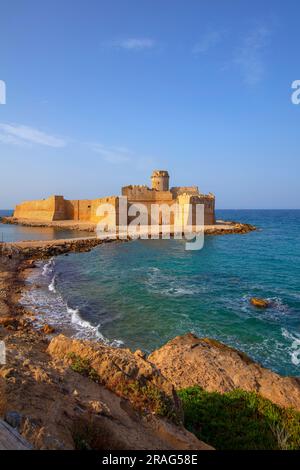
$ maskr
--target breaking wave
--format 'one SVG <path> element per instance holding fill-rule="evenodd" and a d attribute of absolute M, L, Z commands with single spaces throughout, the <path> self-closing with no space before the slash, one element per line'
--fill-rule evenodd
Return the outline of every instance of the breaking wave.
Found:
<path fill-rule="evenodd" d="M 95 325 L 82 317 L 79 308 L 74 308 L 69 305 L 58 290 L 57 281 L 57 274 L 54 273 L 55 269 L 55 261 L 52 259 L 45 264 L 40 264 L 40 269 L 37 269 L 28 279 L 29 284 L 31 284 L 31 289 L 24 291 L 21 300 L 22 305 L 29 308 L 34 311 L 36 320 L 35 324 L 38 328 L 46 323 L 49 323 L 58 329 L 76 338 L 83 339 L 96 339 L 116 347 L 120 347 L 124 343 L 120 340 L 114 340 L 110 341 L 101 334 L 100 329 L 101 324 Z M 34 287 L 37 282 L 39 288 Z"/>
<path fill-rule="evenodd" d="M 291 333 L 287 330 L 283 328 L 282 329 L 282 333 L 283 337 L 291 341 L 292 343 L 289 349 L 289 351 L 291 358 L 292 363 L 296 366 L 300 364 L 300 335 L 293 334 Z"/>
<path fill-rule="evenodd" d="M 48 290 L 51 292 L 56 293 L 56 275 L 54 275 L 49 285 L 48 286 Z"/>

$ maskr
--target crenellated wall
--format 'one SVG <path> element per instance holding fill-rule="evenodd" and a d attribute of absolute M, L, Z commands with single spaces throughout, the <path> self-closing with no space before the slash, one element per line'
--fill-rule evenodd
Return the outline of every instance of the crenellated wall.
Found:
<path fill-rule="evenodd" d="M 23 202 L 15 207 L 14 218 L 49 222 L 63 220 L 82 221 L 86 222 L 97 223 L 109 214 L 112 220 L 119 224 L 118 215 L 118 211 L 120 200 L 119 196 L 113 196 L 89 200 L 67 200 L 62 196 L 55 195 L 47 199 Z M 190 203 L 195 206 L 197 204 L 204 204 L 204 221 L 205 225 L 210 225 L 215 224 L 215 196 L 212 194 L 205 195 L 200 193 L 197 186 L 174 187 L 169 190 L 162 190 L 155 187 L 151 188 L 146 186 L 132 185 L 122 187 L 122 196 L 127 196 L 127 210 L 133 212 L 128 217 L 128 222 L 134 219 L 137 214 L 137 209 L 134 205 L 142 204 L 147 207 L 148 215 L 148 224 L 151 224 L 151 204 L 157 204 L 170 206 L 177 202 L 178 204 Z M 165 178 L 164 186 L 168 188 L 168 173 L 163 170 L 153 172 L 152 177 L 155 181 L 160 178 Z M 98 207 L 104 204 L 108 204 L 106 212 L 101 215 L 97 214 Z"/>

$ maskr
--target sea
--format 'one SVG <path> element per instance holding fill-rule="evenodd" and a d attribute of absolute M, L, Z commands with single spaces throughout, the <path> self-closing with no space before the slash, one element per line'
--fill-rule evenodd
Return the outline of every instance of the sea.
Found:
<path fill-rule="evenodd" d="M 8 224 L 1 223 L 1 218 L 0 221 L 0 242 L 16 242 L 20 241 L 47 240 L 73 238 L 90 237 L 92 234 L 88 232 L 54 227 L 29 227 L 20 225 Z M 0 210 L 0 217 L 7 217 L 13 215 L 13 210 Z"/>
<path fill-rule="evenodd" d="M 300 376 L 300 210 L 226 210 L 217 212 L 217 218 L 254 224 L 258 230 L 249 233 L 218 236 L 205 236 L 204 247 L 198 251 L 186 251 L 184 240 L 141 240 L 104 244 L 87 253 L 77 253 L 59 256 L 46 262 L 40 262 L 27 281 L 31 288 L 24 293 L 22 303 L 36 311 L 38 323 L 47 322 L 76 337 L 101 340 L 113 345 L 143 350 L 148 353 L 162 345 L 175 336 L 190 332 L 202 337 L 214 338 L 242 351 L 263 365 L 283 375 Z M 250 297 L 259 297 L 269 300 L 270 306 L 266 309 L 257 309 L 250 304 Z M 19 227 L 11 226 L 11 238 Z"/>

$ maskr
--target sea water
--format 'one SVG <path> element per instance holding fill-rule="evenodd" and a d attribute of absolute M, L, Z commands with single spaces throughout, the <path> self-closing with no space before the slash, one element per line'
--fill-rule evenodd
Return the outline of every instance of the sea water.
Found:
<path fill-rule="evenodd" d="M 59 239 L 74 238 L 89 237 L 94 234 L 85 231 L 73 230 L 64 228 L 50 227 L 35 227 L 25 226 L 13 224 L 7 224 L 1 223 L 0 219 L 0 242 L 13 242 L 33 240 L 50 240 Z M 12 215 L 14 211 L 8 210 L 0 210 L 0 217 L 7 217 Z"/>
<path fill-rule="evenodd" d="M 41 313 L 40 317 L 59 327 L 68 329 L 74 336 L 105 340 L 116 346 L 124 345 L 133 349 L 139 348 L 149 352 L 160 346 L 173 337 L 190 331 L 201 337 L 212 337 L 243 351 L 255 360 L 279 373 L 287 375 L 300 375 L 300 210 L 258 210 L 230 211 L 217 211 L 218 219 L 240 221 L 256 225 L 258 230 L 250 233 L 218 236 L 206 236 L 204 247 L 201 251 L 186 251 L 184 240 L 139 240 L 131 242 L 103 244 L 90 252 L 58 257 L 40 265 L 28 281 L 39 288 L 26 292 L 23 302 L 36 308 Z M 271 303 L 268 309 L 258 309 L 249 304 L 252 296 L 265 298 Z"/>

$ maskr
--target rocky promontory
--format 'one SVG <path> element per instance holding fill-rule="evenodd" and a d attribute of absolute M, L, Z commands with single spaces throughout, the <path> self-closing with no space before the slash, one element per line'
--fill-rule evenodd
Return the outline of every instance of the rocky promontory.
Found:
<path fill-rule="evenodd" d="M 300 411 L 300 379 L 293 377 L 284 377 L 258 364 L 242 352 L 210 338 L 199 338 L 190 333 L 185 335 L 176 337 L 150 355 L 148 359 L 157 366 L 165 377 L 173 384 L 176 389 L 180 389 L 197 385 L 207 391 L 224 393 L 237 389 L 258 393 L 262 396 L 283 407 L 292 407 Z"/>

